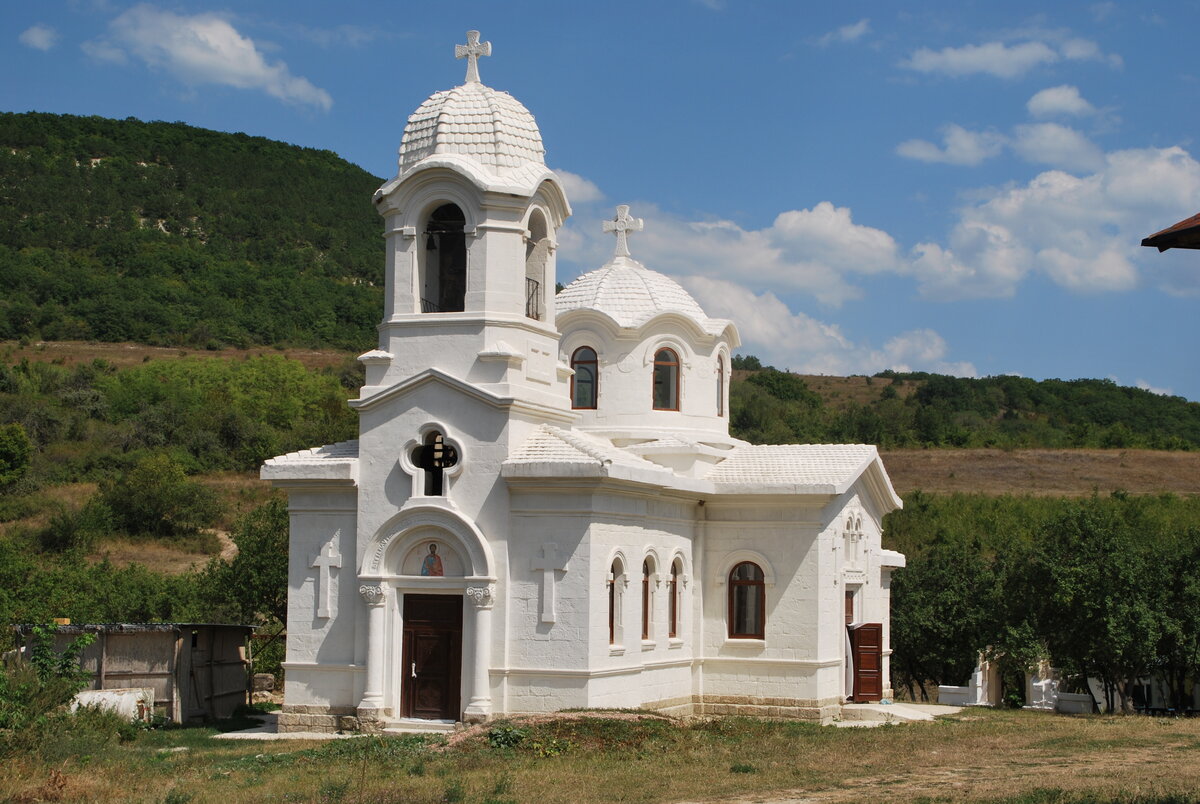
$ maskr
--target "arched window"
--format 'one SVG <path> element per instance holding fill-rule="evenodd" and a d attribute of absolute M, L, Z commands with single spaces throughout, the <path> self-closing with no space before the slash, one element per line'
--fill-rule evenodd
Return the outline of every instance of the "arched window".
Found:
<path fill-rule="evenodd" d="M 458 464 L 457 450 L 445 441 L 443 434 L 434 430 L 427 435 L 424 443 L 413 451 L 412 463 L 424 471 L 424 496 L 442 496 L 444 492 L 444 471 Z"/>
<path fill-rule="evenodd" d="M 623 566 L 620 559 L 615 559 L 611 566 L 608 581 L 608 619 L 609 645 L 615 645 L 621 643 L 621 612 L 623 576 Z"/>
<path fill-rule="evenodd" d="M 435 209 L 430 216 L 425 229 L 425 254 L 421 290 L 421 312 L 459 312 L 465 310 L 466 270 L 467 265 L 465 229 L 465 217 L 461 209 L 453 204 L 444 204 Z"/>
<path fill-rule="evenodd" d="M 741 562 L 732 569 L 729 576 L 728 606 L 729 610 L 729 638 L 764 638 L 765 612 L 765 581 L 763 572 L 759 566 L 751 562 Z"/>
<path fill-rule="evenodd" d="M 643 641 L 651 639 L 653 618 L 652 613 L 651 575 L 652 569 L 650 560 L 646 559 L 643 563 L 642 572 L 642 634 L 641 638 Z"/>
<path fill-rule="evenodd" d="M 675 352 L 670 349 L 664 348 L 658 350 L 655 355 L 653 377 L 653 407 L 657 410 L 679 410 L 679 360 Z"/>
<path fill-rule="evenodd" d="M 725 363 L 723 355 L 718 355 L 717 360 L 717 387 L 716 391 L 717 395 L 717 415 L 721 417 L 725 416 L 725 387 L 726 383 L 725 370 Z"/>
<path fill-rule="evenodd" d="M 677 638 L 679 630 L 679 580 L 680 568 L 679 561 L 672 562 L 668 584 L 668 608 L 669 638 Z"/>
<path fill-rule="evenodd" d="M 598 358 L 596 352 L 590 347 L 584 346 L 575 350 L 571 359 L 571 367 L 575 372 L 571 381 L 572 408 L 577 409 L 593 409 L 597 408 L 598 390 Z"/>

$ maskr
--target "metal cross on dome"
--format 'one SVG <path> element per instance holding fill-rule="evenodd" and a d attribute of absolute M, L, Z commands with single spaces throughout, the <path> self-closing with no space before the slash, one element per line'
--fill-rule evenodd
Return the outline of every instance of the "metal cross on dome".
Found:
<path fill-rule="evenodd" d="M 456 59 L 466 58 L 468 62 L 465 83 L 480 83 L 478 68 L 478 57 L 491 55 L 491 42 L 479 42 L 480 32 L 476 30 L 467 31 L 468 44 L 455 46 L 455 55 Z"/>
<path fill-rule="evenodd" d="M 615 253 L 615 257 L 627 257 L 631 255 L 628 246 L 628 233 L 642 231 L 644 226 L 643 219 L 630 217 L 629 212 L 630 207 L 626 205 L 619 205 L 616 209 L 616 217 L 612 220 L 603 221 L 603 233 L 615 233 L 617 242 Z"/>

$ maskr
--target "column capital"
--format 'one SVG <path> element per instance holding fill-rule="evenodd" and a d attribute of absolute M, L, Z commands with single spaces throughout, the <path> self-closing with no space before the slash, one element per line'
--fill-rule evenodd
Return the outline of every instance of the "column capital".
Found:
<path fill-rule="evenodd" d="M 386 590 L 382 585 L 366 584 L 362 584 L 358 590 L 360 595 L 368 606 L 373 607 L 382 605 L 386 598 Z"/>
<path fill-rule="evenodd" d="M 489 584 L 485 586 L 470 586 L 466 588 L 465 593 L 468 599 L 470 599 L 477 609 L 490 609 L 494 605 L 496 592 L 496 588 L 495 584 Z"/>

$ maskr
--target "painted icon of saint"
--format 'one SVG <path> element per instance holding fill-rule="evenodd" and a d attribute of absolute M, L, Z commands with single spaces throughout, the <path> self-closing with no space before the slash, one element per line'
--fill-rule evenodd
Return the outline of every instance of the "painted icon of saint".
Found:
<path fill-rule="evenodd" d="M 441 558 L 437 553 L 437 543 L 430 543 L 428 547 L 429 553 L 423 559 L 421 570 L 421 576 L 444 576 L 443 566 Z"/>

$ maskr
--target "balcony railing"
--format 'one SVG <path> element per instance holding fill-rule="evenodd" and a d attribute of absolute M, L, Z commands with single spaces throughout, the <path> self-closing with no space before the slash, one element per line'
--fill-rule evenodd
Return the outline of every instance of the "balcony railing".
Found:
<path fill-rule="evenodd" d="M 526 316 L 532 319 L 541 320 L 542 316 L 542 310 L 540 286 L 541 283 L 534 279 L 526 277 L 525 284 L 526 293 L 525 312 Z"/>

